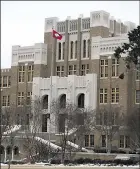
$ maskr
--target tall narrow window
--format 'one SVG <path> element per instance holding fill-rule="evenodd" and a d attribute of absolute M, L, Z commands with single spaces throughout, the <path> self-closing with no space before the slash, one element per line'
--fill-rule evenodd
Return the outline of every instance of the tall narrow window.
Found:
<path fill-rule="evenodd" d="M 119 63 L 118 59 L 112 59 L 112 77 L 117 77 L 119 74 Z"/>
<path fill-rule="evenodd" d="M 18 82 L 24 82 L 25 70 L 25 66 L 21 65 L 20 67 L 19 65 L 19 73 Z"/>
<path fill-rule="evenodd" d="M 106 59 L 104 60 L 100 60 L 100 77 L 108 77 L 108 60 Z"/>
<path fill-rule="evenodd" d="M 83 58 L 86 58 L 86 40 L 83 40 Z"/>
<path fill-rule="evenodd" d="M 7 79 L 8 77 L 7 76 L 3 76 L 3 87 L 7 87 Z"/>
<path fill-rule="evenodd" d="M 69 75 L 75 75 L 76 73 L 76 65 L 70 65 L 69 68 Z"/>
<path fill-rule="evenodd" d="M 137 65 L 136 74 L 136 80 L 140 80 L 140 64 Z"/>
<path fill-rule="evenodd" d="M 9 95 L 7 96 L 3 96 L 2 102 L 2 106 L 10 106 L 10 96 Z"/>
<path fill-rule="evenodd" d="M 75 60 L 77 57 L 77 41 L 75 41 Z"/>
<path fill-rule="evenodd" d="M 106 147 L 106 135 L 102 135 L 102 147 Z"/>
<path fill-rule="evenodd" d="M 85 105 L 84 101 L 85 103 L 85 95 L 84 94 L 80 94 L 78 98 L 78 108 L 84 108 L 84 103 Z"/>
<path fill-rule="evenodd" d="M 90 38 L 88 41 L 88 59 L 90 56 Z"/>
<path fill-rule="evenodd" d="M 11 83 L 11 77 L 9 75 L 8 80 L 8 87 L 10 87 Z"/>
<path fill-rule="evenodd" d="M 47 132 L 47 114 L 43 114 L 42 117 L 42 132 Z"/>
<path fill-rule="evenodd" d="M 119 88 L 112 88 L 112 103 L 118 103 L 119 101 Z"/>
<path fill-rule="evenodd" d="M 24 97 L 24 92 L 18 92 L 18 105 L 23 105 Z"/>
<path fill-rule="evenodd" d="M 82 64 L 81 70 L 81 74 L 82 76 L 88 74 L 89 72 L 89 64 L 84 64 L 83 66 Z"/>
<path fill-rule="evenodd" d="M 58 60 L 61 60 L 61 43 L 59 41 L 58 46 Z"/>
<path fill-rule="evenodd" d="M 100 89 L 100 103 L 107 103 L 107 89 Z"/>
<path fill-rule="evenodd" d="M 34 69 L 34 65 L 29 65 L 28 68 L 28 82 L 32 82 L 33 80 L 33 75 Z"/>
<path fill-rule="evenodd" d="M 140 103 L 140 90 L 136 90 L 135 93 L 135 103 Z"/>
<path fill-rule="evenodd" d="M 71 41 L 71 48 L 70 59 L 73 59 L 73 41 Z"/>
<path fill-rule="evenodd" d="M 89 135 L 85 135 L 85 147 L 89 147 Z"/>
<path fill-rule="evenodd" d="M 63 42 L 63 59 L 64 61 L 65 51 L 65 42 Z"/>
<path fill-rule="evenodd" d="M 57 66 L 56 69 L 56 75 L 62 77 L 64 76 L 64 66 Z"/>
<path fill-rule="evenodd" d="M 27 105 L 30 105 L 31 104 L 31 100 L 32 92 L 28 92 L 27 95 Z"/>

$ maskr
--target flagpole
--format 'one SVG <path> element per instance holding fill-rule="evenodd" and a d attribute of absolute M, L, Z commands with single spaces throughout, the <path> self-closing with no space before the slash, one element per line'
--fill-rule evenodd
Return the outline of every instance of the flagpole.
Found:
<path fill-rule="evenodd" d="M 51 118 L 50 120 L 51 116 L 51 112 L 52 113 L 51 109 L 52 99 L 52 83 L 53 69 L 53 62 L 54 52 L 53 41 L 54 43 L 53 38 L 53 34 L 52 37 L 52 51 L 51 64 L 51 69 L 50 82 L 50 111 L 49 124 L 49 153 L 48 157 L 50 158 L 50 142 L 51 128 Z M 53 32 L 53 27 L 52 30 Z"/>

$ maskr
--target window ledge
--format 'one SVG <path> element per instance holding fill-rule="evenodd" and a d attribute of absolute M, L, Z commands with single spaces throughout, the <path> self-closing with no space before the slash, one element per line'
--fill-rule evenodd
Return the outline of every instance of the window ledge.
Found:
<path fill-rule="evenodd" d="M 56 60 L 56 62 L 64 62 L 64 60 Z"/>
<path fill-rule="evenodd" d="M 108 77 L 100 77 L 100 79 L 108 79 Z"/>
<path fill-rule="evenodd" d="M 104 105 L 109 104 L 107 103 L 101 103 L 99 104 Z"/>

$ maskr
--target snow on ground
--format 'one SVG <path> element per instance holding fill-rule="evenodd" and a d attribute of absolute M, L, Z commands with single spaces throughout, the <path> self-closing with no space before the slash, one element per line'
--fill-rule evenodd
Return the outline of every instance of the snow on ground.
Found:
<path fill-rule="evenodd" d="M 15 125 L 11 127 L 12 128 L 3 133 L 3 135 L 11 134 L 12 133 L 20 129 L 21 127 L 21 125 Z"/>
<path fill-rule="evenodd" d="M 99 167 L 106 168 L 112 168 L 110 169 L 115 168 L 136 168 L 134 169 L 139 168 L 139 165 L 133 165 L 135 166 L 131 165 L 129 166 L 125 165 L 121 166 L 121 165 L 116 166 L 112 166 L 107 164 L 105 165 L 106 164 L 97 165 L 91 164 L 87 164 L 83 165 L 85 164 L 77 165 L 70 165 L 72 166 L 60 164 L 58 165 L 52 164 L 50 165 L 53 169 L 53 167 L 57 168 L 61 167 L 61 168 L 65 167 L 64 168 L 70 167 L 68 168 L 72 167 L 70 168 L 80 168 L 78 167 L 83 168 L 101 168 Z M 44 163 L 36 163 L 35 165 L 46 166 L 48 165 L 48 163 L 46 163 L 47 165 L 45 165 L 45 162 L 44 165 L 42 164 Z"/>
<path fill-rule="evenodd" d="M 44 144 L 45 144 L 49 146 L 49 141 L 46 140 L 39 137 L 35 137 L 36 140 L 42 142 Z M 50 142 L 50 147 L 56 150 L 61 150 L 62 148 Z"/>
<path fill-rule="evenodd" d="M 69 141 L 67 141 L 67 144 L 71 146 L 72 147 L 73 147 L 77 149 L 79 148 L 79 145 L 73 143 Z M 91 151 L 86 149 L 82 147 L 82 151 L 87 152 L 91 152 Z"/>
<path fill-rule="evenodd" d="M 70 135 L 77 131 L 77 128 L 72 128 L 74 129 L 69 130 L 68 135 Z"/>

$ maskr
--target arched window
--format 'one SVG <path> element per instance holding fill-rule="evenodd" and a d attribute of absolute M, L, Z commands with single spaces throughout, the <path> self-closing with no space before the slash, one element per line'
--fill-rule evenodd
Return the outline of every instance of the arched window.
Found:
<path fill-rule="evenodd" d="M 4 148 L 1 144 L 0 149 L 0 154 L 4 154 Z"/>
<path fill-rule="evenodd" d="M 83 93 L 79 95 L 78 100 L 78 108 L 84 108 L 84 104 L 85 96 Z"/>
<path fill-rule="evenodd" d="M 83 40 L 83 58 L 86 58 L 86 40 Z"/>
<path fill-rule="evenodd" d="M 64 93 L 60 98 L 60 108 L 66 108 L 66 95 Z"/>
<path fill-rule="evenodd" d="M 75 41 L 75 60 L 77 57 L 77 41 Z"/>
<path fill-rule="evenodd" d="M 69 51 L 71 51 L 70 55 L 70 59 L 73 59 L 73 41 L 71 41 L 71 46 L 70 44 L 71 50 Z"/>
<path fill-rule="evenodd" d="M 12 150 L 10 146 L 7 146 L 6 151 L 8 155 L 11 154 Z"/>
<path fill-rule="evenodd" d="M 43 109 L 48 109 L 48 95 L 45 95 L 43 99 Z"/>
<path fill-rule="evenodd" d="M 18 155 L 19 153 L 19 149 L 16 145 L 14 148 L 14 155 Z"/>
<path fill-rule="evenodd" d="M 58 46 L 58 60 L 61 60 L 61 43 L 59 41 Z"/>

